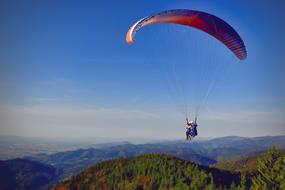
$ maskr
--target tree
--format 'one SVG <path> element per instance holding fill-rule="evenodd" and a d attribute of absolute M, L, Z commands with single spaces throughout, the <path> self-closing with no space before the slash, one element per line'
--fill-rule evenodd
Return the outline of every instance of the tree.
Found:
<path fill-rule="evenodd" d="M 238 185 L 237 190 L 246 190 L 247 189 L 246 186 L 246 176 L 244 175 L 241 176 L 241 181 L 239 187 Z"/>
<path fill-rule="evenodd" d="M 268 150 L 266 154 L 258 159 L 257 174 L 257 175 L 253 177 L 251 183 L 251 188 L 249 189 L 256 190 L 268 190 L 266 189 L 277 190 L 281 189 L 285 190 L 285 156 L 278 152 L 275 147 L 273 147 Z"/>

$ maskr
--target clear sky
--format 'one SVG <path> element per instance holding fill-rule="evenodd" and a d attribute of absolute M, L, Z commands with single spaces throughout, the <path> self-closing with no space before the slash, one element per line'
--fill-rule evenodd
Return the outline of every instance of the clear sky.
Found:
<path fill-rule="evenodd" d="M 249 136 L 272 135 L 285 135 L 285 71 L 285 22 L 285 3 L 281 1 L 272 2 L 260 0 L 256 1 L 238 0 L 234 1 L 220 0 L 182 0 L 168 1 L 162 0 L 88 1 L 53 0 L 47 1 L 27 1 L 1 0 L 0 7 L 0 135 L 9 135 L 48 137 L 98 137 L 137 138 L 167 138 L 171 139 L 184 138 L 185 116 L 180 112 L 187 101 L 190 117 L 194 116 L 196 107 L 200 105 L 199 120 L 199 135 L 203 137 L 213 137 L 231 135 Z M 165 10 L 178 8 L 198 10 L 214 14 L 231 24 L 243 38 L 248 52 L 248 58 L 244 61 L 240 61 L 222 44 L 207 34 L 189 27 L 166 24 L 145 27 L 137 33 L 135 45 L 129 46 L 125 43 L 125 35 L 129 27 L 141 18 Z M 210 89 L 208 98 L 203 101 L 208 88 Z M 179 89 L 184 89 L 182 94 Z"/>

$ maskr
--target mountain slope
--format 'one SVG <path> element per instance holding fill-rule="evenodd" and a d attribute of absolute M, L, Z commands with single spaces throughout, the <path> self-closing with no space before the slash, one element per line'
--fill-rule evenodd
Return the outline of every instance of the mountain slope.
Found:
<path fill-rule="evenodd" d="M 251 155 L 239 157 L 237 157 L 233 159 L 219 162 L 219 163 L 213 165 L 213 167 L 224 170 L 228 170 L 228 171 L 245 173 L 247 172 L 252 173 L 257 171 L 258 159 L 259 158 L 265 154 L 266 154 L 266 151 L 262 151 L 260 152 L 256 152 Z M 285 149 L 279 149 L 281 150 L 276 150 L 281 156 L 285 156 Z"/>
<path fill-rule="evenodd" d="M 122 158 L 103 162 L 92 167 L 86 170 L 80 174 L 61 184 L 54 188 L 55 190 L 76 189 L 118 189 L 116 190 L 125 189 L 169 189 L 173 188 L 178 189 L 204 189 L 222 186 L 230 187 L 231 182 L 235 181 L 237 183 L 240 177 L 236 174 L 216 169 L 198 165 L 172 156 L 159 154 L 147 154 L 132 158 Z"/>
<path fill-rule="evenodd" d="M 54 167 L 42 164 L 42 163 L 32 161 L 23 159 L 15 159 L 11 160 L 5 161 L 0 161 L 0 189 L 11 190 L 21 190 L 40 189 L 58 180 L 58 171 Z"/>

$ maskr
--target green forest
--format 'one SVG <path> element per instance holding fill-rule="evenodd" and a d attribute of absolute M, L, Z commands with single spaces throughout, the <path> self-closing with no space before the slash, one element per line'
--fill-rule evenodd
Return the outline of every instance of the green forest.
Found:
<path fill-rule="evenodd" d="M 80 174 L 69 179 L 56 186 L 54 189 L 59 190 L 69 189 L 73 190 L 84 189 L 90 189 L 107 190 L 111 189 L 118 190 L 167 190 L 177 189 L 189 190 L 204 189 L 209 190 L 213 189 L 262 190 L 281 190 L 285 189 L 285 156 L 284 152 L 278 151 L 275 147 L 271 147 L 264 155 L 256 158 L 256 165 L 254 169 L 252 165 L 248 171 L 244 170 L 241 172 L 233 169 L 230 171 L 223 169 L 219 169 L 214 166 L 211 167 L 203 166 L 168 155 L 162 154 L 147 154 L 131 158 L 123 158 L 106 161 L 89 168 Z"/>

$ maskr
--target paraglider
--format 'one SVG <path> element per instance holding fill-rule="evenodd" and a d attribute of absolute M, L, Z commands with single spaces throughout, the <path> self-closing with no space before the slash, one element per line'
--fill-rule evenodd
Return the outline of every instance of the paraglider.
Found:
<path fill-rule="evenodd" d="M 186 140 L 191 140 L 191 136 L 193 136 L 191 134 L 193 126 L 192 127 L 193 121 L 190 121 L 189 123 L 188 118 L 186 118 L 186 125 L 187 123 L 186 128 Z"/>
<path fill-rule="evenodd" d="M 246 58 L 247 54 L 245 46 L 243 41 L 236 31 L 227 23 L 221 19 L 213 15 L 204 12 L 191 10 L 181 9 L 177 9 L 173 10 L 164 11 L 150 16 L 145 17 L 141 19 L 131 26 L 127 33 L 126 38 L 126 43 L 130 44 L 134 43 L 134 39 L 136 34 L 142 27 L 153 24 L 160 23 L 170 23 L 183 25 L 195 28 L 203 31 L 209 34 L 217 39 L 227 46 L 238 58 L 242 60 Z"/>
<path fill-rule="evenodd" d="M 190 121 L 190 123 L 187 117 L 186 120 L 186 140 L 191 140 L 191 138 L 193 138 L 198 135 L 197 128 L 198 124 L 197 126 L 197 118 L 196 116 L 194 121 Z"/>
<path fill-rule="evenodd" d="M 204 12 L 192 10 L 182 9 L 174 9 L 165 11 L 149 16 L 143 18 L 139 20 L 134 24 L 130 27 L 126 35 L 126 42 L 130 45 L 134 43 L 135 37 L 137 32 L 142 28 L 149 25 L 160 23 L 164 23 L 177 24 L 195 28 L 202 31 L 207 33 L 218 40 L 226 46 L 238 59 L 242 60 L 246 59 L 247 55 L 246 48 L 243 41 L 235 29 L 226 22 L 220 18 L 211 14 Z M 197 114 L 195 118 L 195 121 L 189 122 L 186 114 L 187 125 L 186 130 L 186 139 L 197 136 Z"/>

